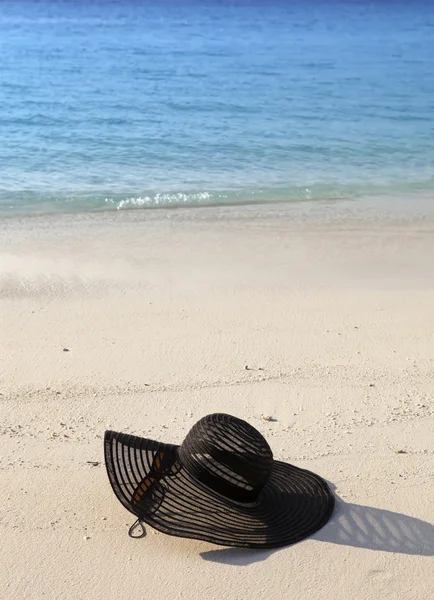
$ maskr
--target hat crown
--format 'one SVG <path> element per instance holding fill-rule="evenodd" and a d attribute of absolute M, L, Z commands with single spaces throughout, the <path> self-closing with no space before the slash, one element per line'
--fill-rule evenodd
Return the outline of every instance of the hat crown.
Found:
<path fill-rule="evenodd" d="M 203 418 L 195 424 L 188 434 L 179 450 L 179 459 L 191 476 L 225 497 L 241 502 L 254 502 L 268 479 L 271 471 L 273 460 L 273 455 L 270 447 L 263 436 L 253 427 L 245 421 L 226 414 L 216 413 Z"/>

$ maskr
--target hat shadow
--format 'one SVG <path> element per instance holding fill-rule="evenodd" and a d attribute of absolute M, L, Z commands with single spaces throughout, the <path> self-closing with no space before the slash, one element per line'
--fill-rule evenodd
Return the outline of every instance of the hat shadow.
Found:
<path fill-rule="evenodd" d="M 416 518 L 382 509 L 345 502 L 336 496 L 335 510 L 329 522 L 320 530 L 310 537 L 314 540 L 358 548 L 411 555 L 428 556 L 434 556 L 434 525 Z M 281 548 L 265 550 L 258 550 L 234 548 L 202 552 L 201 557 L 205 560 L 238 566 L 247 566 L 253 563 L 264 561 L 272 554 L 285 549 Z"/>

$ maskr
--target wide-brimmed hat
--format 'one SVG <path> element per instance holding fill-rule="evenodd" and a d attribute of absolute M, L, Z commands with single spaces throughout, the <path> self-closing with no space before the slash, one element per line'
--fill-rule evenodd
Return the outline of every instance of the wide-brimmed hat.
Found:
<path fill-rule="evenodd" d="M 144 522 L 166 534 L 203 540 L 221 545 L 257 548 L 269 548 L 287 545 L 297 542 L 319 530 L 330 518 L 334 505 L 334 498 L 326 482 L 318 475 L 290 464 L 274 460 L 270 447 L 262 435 L 247 422 L 226 414 L 213 414 L 204 417 L 194 425 L 181 445 L 173 445 L 114 431 L 105 431 L 105 459 L 108 476 L 114 492 L 124 507 Z"/>

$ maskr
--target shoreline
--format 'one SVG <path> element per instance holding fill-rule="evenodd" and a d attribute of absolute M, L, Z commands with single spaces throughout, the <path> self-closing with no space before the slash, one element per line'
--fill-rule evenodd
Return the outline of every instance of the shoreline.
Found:
<path fill-rule="evenodd" d="M 259 199 L 255 200 L 247 197 L 243 200 L 231 202 L 217 201 L 211 203 L 157 204 L 153 205 L 129 204 L 128 198 L 123 200 L 119 205 L 114 202 L 107 202 L 103 206 L 86 209 L 83 204 L 74 208 L 56 205 L 56 209 L 39 210 L 37 201 L 31 211 L 11 208 L 6 209 L 0 205 L 0 219 L 8 220 L 73 217 L 82 218 L 120 213 L 125 214 L 131 213 L 139 215 L 143 214 L 188 212 L 192 213 L 209 212 L 244 212 L 248 214 L 253 212 L 273 214 L 277 211 L 299 217 L 323 212 L 330 210 L 340 218 L 362 218 L 367 211 L 374 217 L 391 218 L 395 217 L 408 218 L 434 217 L 434 196 L 432 190 L 413 192 L 396 191 L 385 193 L 356 194 L 352 196 L 347 194 L 336 196 L 312 198 L 308 196 L 301 198 Z"/>

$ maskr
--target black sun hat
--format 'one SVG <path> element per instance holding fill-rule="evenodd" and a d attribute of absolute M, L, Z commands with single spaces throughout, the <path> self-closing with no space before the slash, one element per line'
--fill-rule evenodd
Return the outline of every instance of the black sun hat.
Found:
<path fill-rule="evenodd" d="M 268 548 L 288 545 L 300 541 L 320 529 L 329 519 L 334 509 L 334 498 L 326 482 L 316 474 L 273 459 L 272 451 L 263 436 L 247 422 L 226 414 L 213 414 L 204 417 L 193 426 L 181 446 L 163 443 L 114 431 L 105 431 L 105 461 L 109 479 L 114 492 L 124 507 L 144 522 L 166 534 L 203 540 L 221 545 L 256 548 Z"/>

